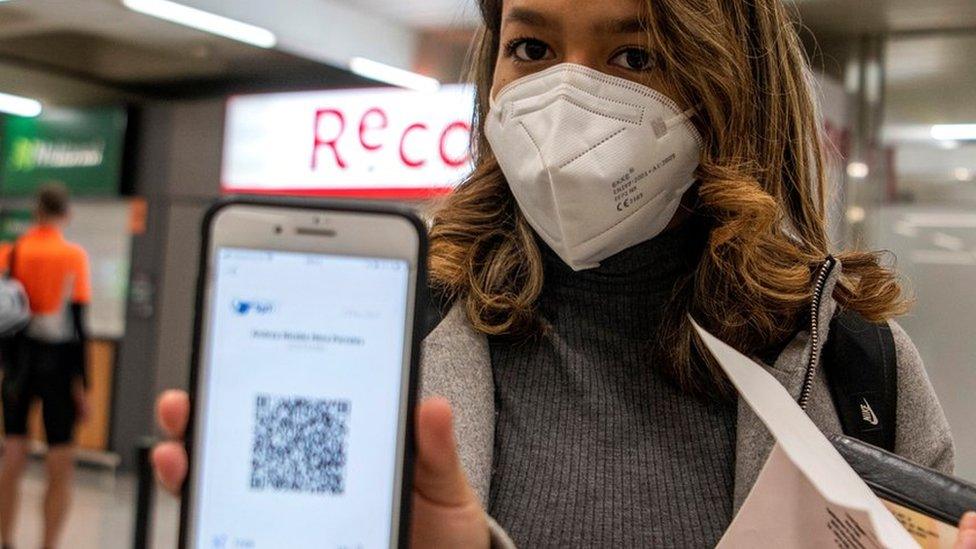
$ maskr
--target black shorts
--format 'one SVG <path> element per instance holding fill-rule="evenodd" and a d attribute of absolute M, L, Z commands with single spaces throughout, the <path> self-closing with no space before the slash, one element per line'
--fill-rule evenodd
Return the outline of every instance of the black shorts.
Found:
<path fill-rule="evenodd" d="M 47 443 L 51 446 L 70 444 L 73 440 L 76 417 L 76 409 L 72 391 L 72 386 L 75 370 L 70 359 L 70 345 L 51 344 L 25 339 L 19 349 L 24 354 L 16 368 L 5 367 L 2 390 L 4 430 L 7 436 L 27 435 L 28 412 L 35 399 L 41 399 L 44 426 Z"/>

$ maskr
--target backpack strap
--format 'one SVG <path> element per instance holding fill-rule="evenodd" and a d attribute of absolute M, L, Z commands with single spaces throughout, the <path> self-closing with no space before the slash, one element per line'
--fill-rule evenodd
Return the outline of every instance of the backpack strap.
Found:
<path fill-rule="evenodd" d="M 17 254 L 17 250 L 19 243 L 19 239 L 14 241 L 11 245 L 10 251 L 8 253 L 7 262 L 7 266 L 6 270 L 2 274 L 3 278 L 11 279 L 15 279 L 14 272 L 14 267 Z"/>
<path fill-rule="evenodd" d="M 888 323 L 876 324 L 869 322 L 853 311 L 843 310 L 833 318 L 828 339 L 824 346 L 822 363 L 829 387 L 845 434 L 888 451 L 893 451 L 895 446 L 897 394 L 897 359 L 894 339 Z"/>

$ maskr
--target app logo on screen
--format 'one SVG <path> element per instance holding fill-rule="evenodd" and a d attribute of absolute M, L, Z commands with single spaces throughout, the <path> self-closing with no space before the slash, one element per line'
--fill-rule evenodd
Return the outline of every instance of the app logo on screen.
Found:
<path fill-rule="evenodd" d="M 232 302 L 232 306 L 235 313 L 240 316 L 245 316 L 250 314 L 265 315 L 272 313 L 274 310 L 274 304 L 268 301 L 253 301 L 236 299 Z"/>

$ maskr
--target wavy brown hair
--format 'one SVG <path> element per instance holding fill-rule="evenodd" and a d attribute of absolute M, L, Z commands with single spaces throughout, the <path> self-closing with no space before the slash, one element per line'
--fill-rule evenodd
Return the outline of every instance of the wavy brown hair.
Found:
<path fill-rule="evenodd" d="M 776 348 L 795 334 L 809 314 L 816 272 L 829 253 L 825 214 L 824 144 L 808 77 L 809 67 L 793 23 L 781 0 L 648 0 L 646 26 L 664 74 L 683 104 L 699 106 L 695 123 L 705 142 L 699 169 L 695 218 L 708 229 L 707 243 L 691 273 L 676 286 L 668 314 L 659 334 L 648 334 L 660 341 L 658 363 L 679 386 L 695 394 L 727 394 L 729 387 L 720 370 L 703 354 L 686 312 L 721 339 L 750 355 Z M 541 333 L 535 305 L 544 284 L 542 258 L 533 232 L 520 212 L 485 137 L 483 127 L 499 49 L 502 0 L 479 0 L 484 22 L 473 56 L 473 74 L 477 89 L 473 174 L 434 212 L 431 239 L 431 273 L 434 286 L 463 305 L 473 328 L 487 335 L 523 336 Z M 847 252 L 838 254 L 844 272 L 834 294 L 839 304 L 873 321 L 882 321 L 907 310 L 895 273 L 882 265 L 878 254 Z"/>

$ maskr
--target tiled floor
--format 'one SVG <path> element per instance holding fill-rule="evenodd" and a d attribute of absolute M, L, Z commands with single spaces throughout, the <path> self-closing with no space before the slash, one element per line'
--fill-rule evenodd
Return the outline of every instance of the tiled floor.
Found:
<path fill-rule="evenodd" d="M 132 549 L 133 524 L 135 479 L 130 475 L 83 468 L 78 468 L 73 504 L 60 545 L 61 549 Z M 43 466 L 39 462 L 32 464 L 24 479 L 21 495 L 21 507 L 16 537 L 16 549 L 36 549 L 40 547 L 42 523 L 41 510 L 45 487 Z M 178 502 L 166 494 L 157 494 L 155 505 L 153 549 L 168 549 L 176 546 L 178 515 Z"/>

